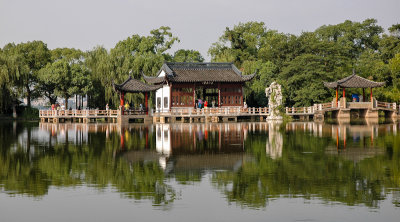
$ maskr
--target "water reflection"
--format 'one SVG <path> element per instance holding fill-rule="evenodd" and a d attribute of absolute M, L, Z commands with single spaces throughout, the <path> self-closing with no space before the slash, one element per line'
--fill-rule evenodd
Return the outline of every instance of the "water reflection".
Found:
<path fill-rule="evenodd" d="M 283 142 L 283 138 L 282 134 L 279 130 L 279 128 L 282 124 L 282 123 L 274 121 L 270 121 L 269 123 L 268 121 L 268 138 L 266 144 L 266 154 L 270 156 L 272 159 L 276 159 L 281 157 L 282 156 Z"/>
<path fill-rule="evenodd" d="M 368 123 L 364 125 L 351 125 L 346 123 L 326 124 L 312 122 L 279 124 L 275 123 L 186 124 L 167 124 L 147 125 L 133 124 L 121 126 L 116 124 L 57 124 L 45 123 L 22 124 L 13 122 L 0 124 L 0 188 L 11 195 L 21 194 L 40 198 L 47 194 L 52 186 L 60 187 L 93 186 L 101 190 L 111 186 L 125 198 L 148 199 L 156 205 L 169 205 L 175 201 L 178 193 L 171 180 L 184 184 L 198 184 L 206 175 L 210 175 L 213 187 L 222 193 L 228 202 L 234 202 L 241 205 L 258 208 L 267 206 L 270 201 L 283 197 L 300 197 L 308 199 L 321 199 L 330 203 L 341 203 L 349 205 L 363 204 L 372 207 L 379 207 L 379 202 L 391 196 L 394 207 L 400 205 L 400 137 L 397 133 L 398 124 L 386 124 Z"/>

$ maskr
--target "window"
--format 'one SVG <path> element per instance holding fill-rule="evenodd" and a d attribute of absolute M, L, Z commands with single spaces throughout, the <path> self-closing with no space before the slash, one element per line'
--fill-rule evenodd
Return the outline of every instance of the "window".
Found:
<path fill-rule="evenodd" d="M 168 97 L 164 97 L 164 108 L 168 108 Z"/>
<path fill-rule="evenodd" d="M 157 97 L 157 108 L 161 108 L 161 97 Z"/>

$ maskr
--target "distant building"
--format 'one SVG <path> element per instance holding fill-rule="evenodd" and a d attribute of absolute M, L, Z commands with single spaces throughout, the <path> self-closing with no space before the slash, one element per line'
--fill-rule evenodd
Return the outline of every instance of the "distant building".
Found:
<path fill-rule="evenodd" d="M 168 62 L 163 64 L 160 70 L 155 77 L 152 77 L 144 75 L 144 78 L 149 84 L 160 85 L 164 86 L 156 91 L 156 111 L 163 112 L 168 112 L 172 109 L 177 108 L 194 108 L 199 99 L 203 102 L 207 101 L 209 107 L 239 107 L 243 106 L 243 89 L 244 83 L 253 79 L 256 74 L 247 75 L 243 75 L 236 67 L 233 63 L 174 63 Z"/>

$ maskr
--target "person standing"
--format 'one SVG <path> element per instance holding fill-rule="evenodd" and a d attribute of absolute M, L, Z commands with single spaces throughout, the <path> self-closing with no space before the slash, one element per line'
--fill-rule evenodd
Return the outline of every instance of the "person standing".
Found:
<path fill-rule="evenodd" d="M 130 106 L 128 102 L 126 102 L 125 106 L 125 110 L 129 110 L 130 108 Z"/>

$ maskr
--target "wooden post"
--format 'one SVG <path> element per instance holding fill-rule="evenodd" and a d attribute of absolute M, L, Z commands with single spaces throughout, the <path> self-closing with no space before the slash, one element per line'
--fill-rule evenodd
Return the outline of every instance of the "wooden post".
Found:
<path fill-rule="evenodd" d="M 370 89 L 370 101 L 372 102 L 373 95 L 372 90 L 372 86 Z"/>
<path fill-rule="evenodd" d="M 145 103 L 146 115 L 148 115 L 148 92 L 145 92 Z"/>
<path fill-rule="evenodd" d="M 172 82 L 169 83 L 170 88 L 169 93 L 169 109 L 171 112 L 172 108 L 172 91 L 173 89 Z M 163 97 L 161 102 L 163 103 L 164 102 L 164 98 Z"/>
<path fill-rule="evenodd" d="M 345 88 L 343 88 L 343 96 L 345 99 Z"/>
<path fill-rule="evenodd" d="M 218 83 L 218 107 L 220 107 L 220 83 Z"/>
<path fill-rule="evenodd" d="M 122 113 L 120 114 L 123 114 L 124 108 L 124 94 L 122 91 L 120 94 L 120 104 Z"/>
<path fill-rule="evenodd" d="M 197 108 L 195 104 L 197 103 L 194 101 L 196 101 L 195 96 L 196 98 L 195 92 L 195 88 L 196 84 L 194 82 L 193 87 L 193 105 L 195 109 Z"/>
<path fill-rule="evenodd" d="M 365 102 L 365 88 L 363 88 L 363 101 L 361 102 Z"/>
<path fill-rule="evenodd" d="M 338 107 L 338 88 L 336 88 L 336 107 Z"/>
<path fill-rule="evenodd" d="M 243 86 L 242 84 L 241 90 L 242 94 L 241 95 L 241 104 L 243 108 L 244 105 L 244 95 Z"/>

